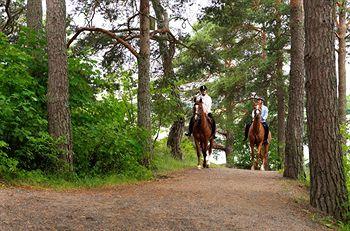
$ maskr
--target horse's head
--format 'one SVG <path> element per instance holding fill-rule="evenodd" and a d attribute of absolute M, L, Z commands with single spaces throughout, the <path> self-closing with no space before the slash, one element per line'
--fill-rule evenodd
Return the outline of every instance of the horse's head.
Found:
<path fill-rule="evenodd" d="M 195 102 L 194 107 L 194 112 L 195 120 L 198 120 L 201 116 L 203 112 L 204 114 L 203 109 L 203 103 L 201 98 L 200 100 Z"/>
<path fill-rule="evenodd" d="M 260 118 L 261 114 L 261 110 L 259 106 L 260 105 L 255 105 L 254 108 L 253 112 L 254 114 L 254 120 L 256 118 Z"/>

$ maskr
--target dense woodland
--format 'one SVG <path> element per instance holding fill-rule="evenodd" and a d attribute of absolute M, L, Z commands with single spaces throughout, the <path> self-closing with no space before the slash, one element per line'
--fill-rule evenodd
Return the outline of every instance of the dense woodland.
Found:
<path fill-rule="evenodd" d="M 74 0 L 70 2 L 74 7 L 70 14 L 66 13 L 67 2 L 63 0 L 46 1 L 45 10 L 41 0 L 0 0 L 0 122 L 0 181 L 19 182 L 25 179 L 44 183 L 51 178 L 73 181 L 96 177 L 101 179 L 110 176 L 148 179 L 164 167 L 165 162 L 183 163 L 195 158 L 193 143 L 183 136 L 192 112 L 192 100 L 200 85 L 206 85 L 213 100 L 214 116 L 218 125 L 218 137 L 215 142 L 215 149 L 225 151 L 228 167 L 250 168 L 249 146 L 244 141 L 244 125 L 251 120 L 252 101 L 250 97 L 252 91 L 264 97 L 269 110 L 268 120 L 273 138 L 270 148 L 269 163 L 270 170 L 281 170 L 284 177 L 308 181 L 310 185 L 310 201 L 313 206 L 339 219 L 347 219 L 349 210 L 348 193 L 350 168 L 348 164 L 348 139 L 346 114 L 350 114 L 349 100 L 346 100 L 346 63 L 348 39 L 348 1 L 305 0 L 214 0 L 202 10 L 197 22 L 193 26 L 190 34 L 184 28 L 189 22 L 187 9 L 195 3 L 191 0 L 119 0 Z M 304 145 L 309 147 L 309 160 L 304 159 Z M 163 139 L 157 139 L 164 130 L 168 135 Z M 73 19 L 83 17 L 80 21 Z"/>

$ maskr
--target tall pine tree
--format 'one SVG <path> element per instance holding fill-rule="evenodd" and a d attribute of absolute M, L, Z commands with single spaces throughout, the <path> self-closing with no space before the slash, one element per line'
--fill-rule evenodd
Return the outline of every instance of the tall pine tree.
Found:
<path fill-rule="evenodd" d="M 69 105 L 69 87 L 67 69 L 66 37 L 66 9 L 65 0 L 46 0 L 47 10 L 47 31 L 48 61 L 49 65 L 48 74 L 47 104 L 48 108 L 48 117 L 49 133 L 55 138 L 63 137 L 64 141 L 60 147 L 64 152 L 63 159 L 68 163 L 72 164 L 73 160 L 73 153 L 71 129 L 71 121 Z"/>
<path fill-rule="evenodd" d="M 344 219 L 348 210 L 346 206 L 348 199 L 348 193 L 346 188 L 339 134 L 337 95 L 337 87 L 335 61 L 334 5 L 333 1 L 321 0 L 304 0 L 305 18 L 305 55 L 307 110 L 307 118 L 310 159 L 310 199 L 311 205 L 339 219 Z"/>

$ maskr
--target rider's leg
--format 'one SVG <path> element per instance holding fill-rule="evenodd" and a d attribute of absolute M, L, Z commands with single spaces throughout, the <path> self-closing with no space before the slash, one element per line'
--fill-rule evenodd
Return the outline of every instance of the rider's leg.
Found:
<path fill-rule="evenodd" d="M 211 119 L 212 123 L 212 133 L 214 140 L 216 138 L 215 133 L 216 135 L 216 123 L 212 115 L 212 113 L 208 113 L 208 115 Z"/>
<path fill-rule="evenodd" d="M 268 140 L 269 128 L 267 123 L 266 122 L 262 122 L 262 124 L 264 128 L 264 140 L 263 144 L 268 144 Z"/>
<path fill-rule="evenodd" d="M 190 120 L 188 131 L 188 132 L 184 134 L 187 136 L 191 136 L 191 135 L 193 132 L 194 120 L 194 116 L 192 116 Z"/>

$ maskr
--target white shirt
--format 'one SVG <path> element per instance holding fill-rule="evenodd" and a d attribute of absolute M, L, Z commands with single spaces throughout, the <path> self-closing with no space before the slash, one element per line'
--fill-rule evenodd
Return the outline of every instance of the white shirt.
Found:
<path fill-rule="evenodd" d="M 203 105 L 203 110 L 206 114 L 211 113 L 212 100 L 210 96 L 207 94 L 204 95 L 204 96 L 201 94 L 196 97 L 196 101 L 200 101 L 198 100 L 202 99 Z"/>

